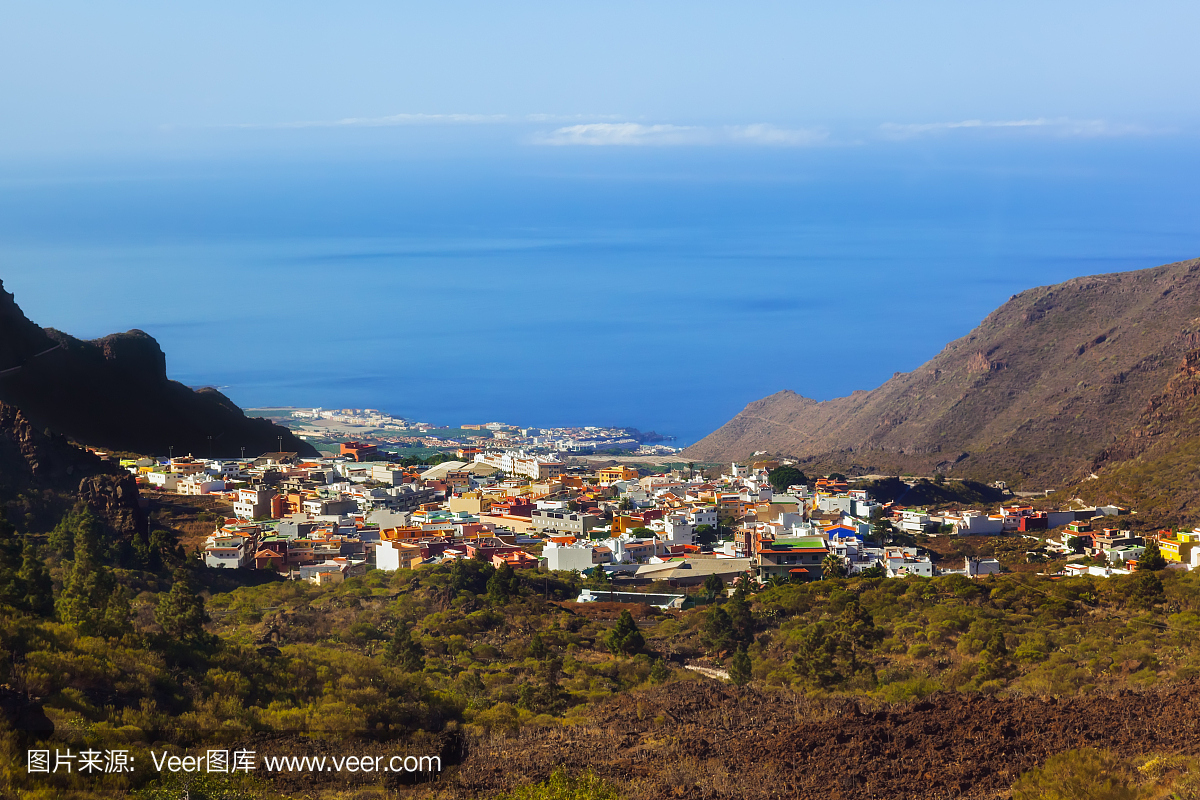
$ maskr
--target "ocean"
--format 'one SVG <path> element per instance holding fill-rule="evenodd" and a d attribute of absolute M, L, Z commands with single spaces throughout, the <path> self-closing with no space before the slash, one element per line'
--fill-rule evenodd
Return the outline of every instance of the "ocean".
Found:
<path fill-rule="evenodd" d="M 472 156 L 325 152 L 320 159 L 279 156 L 86 160 L 0 165 L 0 277 L 31 319 L 84 338 L 139 327 L 163 344 L 171 377 L 191 385 L 217 385 L 243 407 L 274 405 L 379 408 L 408 418 L 451 425 L 495 420 L 525 425 L 628 425 L 694 442 L 758 398 L 786 388 L 819 400 L 877 386 L 893 374 L 919 366 L 1018 291 L 1082 275 L 1140 268 L 1200 256 L 1200 147 L 1182 136 L 928 140 L 807 148 L 516 148 Z"/>

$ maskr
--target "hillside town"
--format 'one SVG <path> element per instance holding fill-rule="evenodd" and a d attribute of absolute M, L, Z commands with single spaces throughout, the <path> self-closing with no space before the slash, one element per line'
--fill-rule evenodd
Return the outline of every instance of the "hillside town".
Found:
<path fill-rule="evenodd" d="M 336 456 L 305 460 L 294 453 L 270 453 L 255 459 L 205 460 L 187 457 L 122 461 L 147 487 L 181 495 L 207 495 L 224 501 L 233 511 L 209 536 L 199 555 L 210 568 L 272 570 L 289 578 L 320 584 L 337 583 L 370 570 L 415 569 L 460 558 L 481 559 L 500 567 L 577 572 L 611 591 L 684 591 L 747 579 L 757 583 L 804 582 L 863 573 L 891 577 L 961 574 L 971 579 L 1001 572 L 998 558 L 964 556 L 948 562 L 916 544 L 916 537 L 1024 536 L 1041 543 L 1045 555 L 1067 557 L 1062 574 L 1116 575 L 1134 571 L 1147 541 L 1121 526 L 1130 512 L 1114 506 L 1046 510 L 1023 504 L 1003 505 L 991 512 L 967 509 L 934 510 L 880 502 L 838 475 L 787 486 L 779 486 L 779 463 L 733 464 L 713 478 L 685 470 L 646 474 L 628 465 L 587 468 L 521 448 L 484 450 L 464 445 L 455 452 L 456 460 L 408 466 L 383 458 L 374 445 L 345 441 Z M 1166 559 L 1191 569 L 1200 561 L 1200 532 L 1161 531 L 1152 536 Z M 597 598 L 593 587 L 583 599 Z"/>

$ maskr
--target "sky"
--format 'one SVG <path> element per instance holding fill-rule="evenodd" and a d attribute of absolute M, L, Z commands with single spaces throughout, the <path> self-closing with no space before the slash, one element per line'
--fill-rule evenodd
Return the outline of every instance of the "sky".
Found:
<path fill-rule="evenodd" d="M 1194 51 L 1200 4 L 1171 2 L 639 3 L 73 3 L 0 1 L 0 274 L 30 318 L 85 338 L 140 327 L 161 341 L 171 376 L 192 385 L 219 385 L 240 405 L 371 406 L 439 423 L 502 419 L 523 424 L 623 424 L 696 440 L 757 398 L 787 388 L 821 400 L 876 386 L 897 371 L 915 369 L 1018 290 L 1092 273 L 1141 268 L 1200 255 L 1200 83 Z"/>
<path fill-rule="evenodd" d="M 210 2 L 205 4 L 42 2 L 0 3 L 0 87 L 5 123 L 0 128 L 0 160 L 112 155 L 198 157 L 266 149 L 383 147 L 398 140 L 426 152 L 521 144 L 546 146 L 675 145 L 808 146 L 892 137 L 1037 130 L 1052 136 L 1124 135 L 1194 129 L 1197 106 L 1193 33 L 1200 28 L 1200 6 L 1192 2 L 844 2 L 586 2 L 576 3 Z M 375 138 L 345 136 L 349 128 L 426 128 Z"/>

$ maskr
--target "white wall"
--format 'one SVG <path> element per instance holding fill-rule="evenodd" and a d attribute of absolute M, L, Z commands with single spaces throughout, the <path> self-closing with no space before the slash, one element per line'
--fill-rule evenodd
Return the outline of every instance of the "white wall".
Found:
<path fill-rule="evenodd" d="M 545 547 L 542 555 L 547 561 L 547 566 L 550 570 L 573 571 L 583 572 L 591 569 L 594 565 L 592 559 L 592 547 L 561 547 L 552 542 Z"/>
<path fill-rule="evenodd" d="M 376 563 L 377 568 L 384 571 L 397 571 L 400 567 L 399 548 L 392 541 L 381 541 L 375 549 Z"/>

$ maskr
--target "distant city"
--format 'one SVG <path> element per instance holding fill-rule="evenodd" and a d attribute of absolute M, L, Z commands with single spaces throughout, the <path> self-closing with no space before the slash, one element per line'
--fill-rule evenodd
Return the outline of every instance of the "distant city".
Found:
<path fill-rule="evenodd" d="M 248 414 L 269 416 L 292 429 L 296 435 L 321 448 L 322 443 L 343 440 L 349 435 L 369 440 L 378 447 L 466 448 L 471 456 L 489 449 L 521 450 L 530 456 L 560 453 L 576 455 L 615 453 L 655 456 L 673 455 L 679 449 L 663 443 L 675 438 L 652 432 L 642 432 L 634 428 L 602 426 L 552 427 L 522 427 L 501 422 L 467 423 L 455 428 L 398 417 L 376 409 L 341 408 L 341 409 L 317 408 L 272 408 L 248 409 Z"/>

